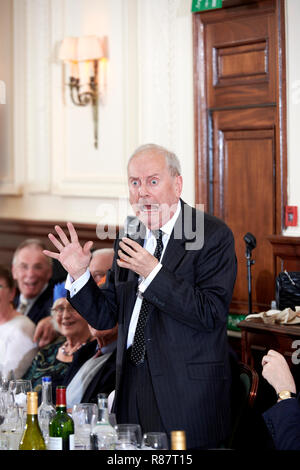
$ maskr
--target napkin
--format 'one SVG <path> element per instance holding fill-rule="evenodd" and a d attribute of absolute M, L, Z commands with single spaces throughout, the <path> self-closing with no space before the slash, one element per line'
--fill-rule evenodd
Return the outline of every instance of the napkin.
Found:
<path fill-rule="evenodd" d="M 251 314 L 246 316 L 245 320 L 250 321 L 259 321 L 264 323 L 273 324 L 300 324 L 300 306 L 295 307 L 295 311 L 290 308 L 287 308 L 281 311 L 279 310 L 270 310 L 256 314 Z"/>

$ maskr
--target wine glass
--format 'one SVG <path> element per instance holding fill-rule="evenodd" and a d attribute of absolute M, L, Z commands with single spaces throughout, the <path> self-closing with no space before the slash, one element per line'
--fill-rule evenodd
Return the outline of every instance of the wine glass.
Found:
<path fill-rule="evenodd" d="M 137 424 L 118 424 L 114 426 L 114 427 L 117 433 L 118 438 L 120 434 L 120 437 L 121 435 L 123 441 L 125 441 L 125 436 L 127 432 L 128 438 L 128 439 L 136 442 L 137 449 L 138 448 L 140 448 L 142 444 L 142 435 L 141 426 Z M 136 439 L 133 439 L 132 435 L 134 435 Z"/>
<path fill-rule="evenodd" d="M 148 432 L 143 435 L 142 450 L 167 450 L 169 449 L 168 440 L 166 433 L 162 432 Z"/>
<path fill-rule="evenodd" d="M 15 379 L 14 374 L 15 373 L 11 370 L 7 371 L 0 371 L 0 390 L 3 391 L 7 391 L 9 387 L 9 384 L 10 380 L 14 380 Z"/>
<path fill-rule="evenodd" d="M 26 420 L 27 406 L 27 393 L 32 391 L 32 385 L 30 380 L 17 379 L 9 381 L 9 391 L 14 395 L 14 400 L 20 411 L 21 416 L 22 420 L 22 425 L 24 429 Z"/>
<path fill-rule="evenodd" d="M 93 403 L 81 403 L 73 406 L 72 411 L 72 417 L 74 422 L 75 430 L 75 450 L 90 450 L 90 437 L 92 428 L 97 421 L 98 413 L 98 406 Z"/>

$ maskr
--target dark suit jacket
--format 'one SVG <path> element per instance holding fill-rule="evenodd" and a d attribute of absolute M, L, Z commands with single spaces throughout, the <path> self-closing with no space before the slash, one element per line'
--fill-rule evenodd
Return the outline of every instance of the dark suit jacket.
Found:
<path fill-rule="evenodd" d="M 289 399 L 283 400 L 277 403 L 272 407 L 263 413 L 263 418 L 271 435 L 276 449 L 279 450 L 300 450 L 300 411 L 299 394 L 297 399 Z"/>
<path fill-rule="evenodd" d="M 236 275 L 236 259 L 232 232 L 222 221 L 205 213 L 201 223 L 201 214 L 182 202 L 182 213 L 176 223 L 162 260 L 162 268 L 146 290 L 144 296 L 151 305 L 145 332 L 147 353 L 152 381 L 162 421 L 167 431 L 183 428 L 186 432 L 188 448 L 203 447 L 212 445 L 225 439 L 229 433 L 230 419 L 230 371 L 228 353 L 227 328 L 227 317 Z M 118 417 L 118 395 L 122 386 L 123 363 L 129 324 L 136 297 L 138 277 L 134 272 L 128 271 L 127 279 L 121 272 L 116 262 L 119 240 L 115 241 L 115 257 L 112 268 L 108 274 L 106 284 L 100 289 L 92 279 L 71 299 L 71 303 L 87 320 L 95 329 L 109 329 L 118 321 L 117 373 L 114 410 Z M 203 229 L 204 243 L 201 248 L 195 244 L 200 238 Z M 187 243 L 194 243 L 194 250 L 187 250 Z M 189 220 L 189 228 L 183 227 L 183 220 Z M 197 240 L 192 233 L 197 228 Z"/>
<path fill-rule="evenodd" d="M 27 316 L 36 324 L 43 318 L 50 315 L 53 302 L 53 292 L 54 286 L 52 282 L 49 282 L 48 286 L 44 291 L 37 299 L 31 308 Z M 15 307 L 17 308 L 19 301 L 20 293 L 18 292 L 15 297 L 14 302 Z"/>
<path fill-rule="evenodd" d="M 108 394 L 115 389 L 116 375 L 116 348 L 113 353 L 109 357 L 92 380 L 83 395 L 81 401 L 83 403 L 91 403 L 89 402 L 97 403 L 97 393 L 104 393 Z M 84 345 L 76 352 L 70 367 L 67 372 L 62 385 L 68 386 L 69 384 L 80 368 L 86 361 L 95 355 L 97 342 L 96 340 Z"/>

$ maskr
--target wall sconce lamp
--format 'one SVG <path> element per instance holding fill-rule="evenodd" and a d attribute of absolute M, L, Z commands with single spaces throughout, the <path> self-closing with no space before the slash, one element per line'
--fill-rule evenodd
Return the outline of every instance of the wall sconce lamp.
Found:
<path fill-rule="evenodd" d="M 85 106 L 92 104 L 94 128 L 94 146 L 98 149 L 98 105 L 100 93 L 99 72 L 100 59 L 104 58 L 103 50 L 100 39 L 95 36 L 84 36 L 79 38 L 73 37 L 67 37 L 62 42 L 59 53 L 59 57 L 62 61 L 70 66 L 70 76 L 67 85 L 70 89 L 70 96 L 73 103 L 78 106 Z"/>

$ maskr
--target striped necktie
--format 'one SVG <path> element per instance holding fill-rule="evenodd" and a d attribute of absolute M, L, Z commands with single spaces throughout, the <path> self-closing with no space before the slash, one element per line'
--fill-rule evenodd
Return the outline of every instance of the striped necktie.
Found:
<path fill-rule="evenodd" d="M 136 365 L 140 364 L 144 362 L 145 350 L 145 339 L 144 332 L 147 319 L 149 311 L 149 304 L 147 300 L 143 299 L 139 315 L 135 333 L 132 347 L 131 356 L 131 361 Z M 154 256 L 159 260 L 160 260 L 163 249 L 162 237 L 163 233 L 161 230 L 158 230 L 155 234 L 157 241 L 156 250 L 155 248 Z"/>
<path fill-rule="evenodd" d="M 28 303 L 29 302 L 25 299 L 23 299 L 20 303 L 18 307 L 17 311 L 22 314 L 26 314 L 25 313 Z"/>

